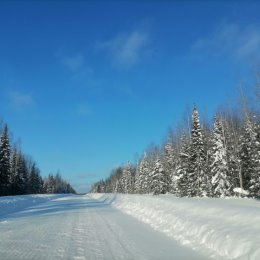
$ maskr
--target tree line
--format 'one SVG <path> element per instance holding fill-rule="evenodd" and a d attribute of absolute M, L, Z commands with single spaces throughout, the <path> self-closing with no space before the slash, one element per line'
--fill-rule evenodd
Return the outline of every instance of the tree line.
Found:
<path fill-rule="evenodd" d="M 205 196 L 210 197 L 227 197 L 236 195 L 243 196 L 260 197 L 260 113 L 247 108 L 241 111 L 227 110 L 222 110 L 217 113 L 214 118 L 214 123 L 212 127 L 207 123 L 201 124 L 198 109 L 194 106 L 191 116 L 190 124 L 185 128 L 180 131 L 176 130 L 170 130 L 165 142 L 159 147 L 154 145 L 146 150 L 143 156 L 134 164 L 128 163 L 113 170 L 109 178 L 96 182 L 92 187 L 91 192 L 112 193 L 110 192 L 126 193 L 149 194 L 147 193 L 160 194 L 171 193 L 181 197 L 193 197 L 197 196 L 201 197 Z"/>
<path fill-rule="evenodd" d="M 0 196 L 13 195 L 35 194 L 46 193 L 75 193 L 75 191 L 68 182 L 62 179 L 61 175 L 58 172 L 56 175 L 50 174 L 47 178 L 43 178 L 40 174 L 40 171 L 36 163 L 30 156 L 26 156 L 22 151 L 15 146 L 11 146 L 10 142 L 8 126 L 5 124 L 3 128 L 0 132 Z"/>

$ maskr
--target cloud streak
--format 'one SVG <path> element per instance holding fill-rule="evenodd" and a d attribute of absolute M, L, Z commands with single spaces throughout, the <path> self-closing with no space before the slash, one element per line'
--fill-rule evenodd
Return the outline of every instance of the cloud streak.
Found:
<path fill-rule="evenodd" d="M 148 48 L 150 38 L 147 32 L 140 31 L 136 30 L 131 32 L 117 35 L 113 38 L 103 42 L 97 44 L 97 48 L 104 51 L 108 54 L 111 59 L 113 64 L 121 68 L 128 68 L 133 66 L 140 62 L 144 56 L 147 46 Z"/>
<path fill-rule="evenodd" d="M 76 114 L 81 117 L 88 117 L 92 115 L 93 113 L 92 109 L 90 108 L 88 104 L 84 103 L 80 104 L 79 103 L 76 107 Z"/>
<path fill-rule="evenodd" d="M 63 52 L 59 51 L 60 52 L 57 52 L 56 56 L 59 62 L 63 67 L 65 69 L 69 72 L 70 72 L 71 77 L 73 80 L 84 79 L 94 74 L 94 73 L 93 69 L 88 66 L 86 60 L 85 55 L 84 55 L 81 53 L 77 53 L 69 55 L 65 55 Z"/>
<path fill-rule="evenodd" d="M 10 105 L 14 110 L 21 110 L 32 106 L 35 105 L 35 102 L 33 98 L 30 94 L 26 93 L 24 93 L 17 91 L 10 91 L 8 94 Z"/>
<path fill-rule="evenodd" d="M 222 24 L 211 34 L 205 37 L 196 40 L 191 48 L 191 53 L 198 57 L 212 57 L 227 56 L 233 59 L 238 60 L 254 60 L 260 58 L 260 31 L 257 27 L 253 26 L 249 26 L 243 27 L 236 24 Z"/>
<path fill-rule="evenodd" d="M 76 55 L 68 56 L 62 56 L 61 59 L 62 64 L 68 69 L 72 71 L 77 71 L 81 69 L 82 69 L 85 64 L 85 59 L 83 55 L 81 54 L 74 54 Z"/>

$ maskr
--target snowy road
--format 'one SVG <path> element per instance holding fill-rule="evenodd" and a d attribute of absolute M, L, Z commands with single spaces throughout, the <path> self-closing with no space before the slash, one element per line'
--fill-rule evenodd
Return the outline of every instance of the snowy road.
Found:
<path fill-rule="evenodd" d="M 149 226 L 113 208 L 108 201 L 96 200 L 87 196 L 75 196 L 74 195 L 57 198 L 5 216 L 0 217 L 0 259 L 6 260 L 27 259 L 71 259 L 80 260 L 85 259 L 89 260 L 94 259 L 102 260 L 119 259 L 158 259 L 162 260 L 167 259 L 196 259 L 201 260 L 206 258 L 194 251 L 180 245 L 172 239 L 159 232 L 155 231 Z"/>

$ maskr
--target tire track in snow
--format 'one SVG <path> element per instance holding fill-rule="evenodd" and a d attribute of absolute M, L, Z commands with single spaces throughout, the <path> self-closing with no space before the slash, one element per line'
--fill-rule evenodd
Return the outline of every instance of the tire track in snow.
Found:
<path fill-rule="evenodd" d="M 86 196 L 66 196 L 66 197 L 53 200 L 15 214 L 6 219 L 5 223 L 0 223 L 0 232 L 1 236 L 0 247 L 0 259 L 9 260 L 57 260 L 61 259 L 70 260 L 110 260 L 125 259 L 130 260 L 134 259 L 143 260 L 161 259 L 166 260 L 174 259 L 177 251 L 186 250 L 185 248 L 180 248 L 165 236 L 158 233 L 149 227 L 111 207 L 108 201 L 98 201 Z M 187 259 L 187 257 L 176 257 L 176 259 Z M 196 259 L 193 257 L 189 257 L 189 259 Z M 194 257 L 194 252 L 190 252 Z M 204 259 L 199 256 L 199 260 Z"/>

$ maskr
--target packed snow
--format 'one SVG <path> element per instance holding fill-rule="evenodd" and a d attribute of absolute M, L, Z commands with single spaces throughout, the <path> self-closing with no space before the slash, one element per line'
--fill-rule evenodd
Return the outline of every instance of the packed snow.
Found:
<path fill-rule="evenodd" d="M 234 188 L 233 190 L 235 193 L 247 196 L 249 195 L 249 192 L 243 189 L 239 188 Z"/>
<path fill-rule="evenodd" d="M 156 230 L 161 232 L 174 239 L 184 245 L 198 251 L 215 259 L 260 259 L 260 249 L 259 245 L 260 239 L 260 201 L 252 199 L 233 198 L 225 199 L 199 198 L 178 198 L 171 195 L 162 195 L 158 196 L 146 195 L 128 195 L 120 194 L 116 195 L 110 194 L 92 194 L 91 196 L 96 199 L 111 201 L 112 206 L 131 216 L 132 216 L 143 222 L 148 224 Z"/>
<path fill-rule="evenodd" d="M 43 195 L 28 195 L 14 196 L 10 196 L 0 197 L 0 219 L 9 214 L 17 212 L 29 207 L 42 203 L 46 202 L 55 198 L 57 198 L 65 195 L 59 195 L 45 194 Z"/>
<path fill-rule="evenodd" d="M 197 260 L 209 259 L 205 255 L 183 246 L 171 238 L 166 236 L 161 232 L 156 231 L 148 225 L 122 212 L 111 206 L 114 198 L 115 205 L 120 202 L 119 197 L 105 195 L 97 200 L 93 196 L 67 195 L 29 195 L 25 196 L 0 197 L 0 232 L 1 236 L 0 249 L 0 259 L 9 260 L 54 260 L 58 259 L 81 260 L 106 260 L 121 259 L 156 260 L 160 259 L 165 260 L 178 260 L 182 259 Z"/>
<path fill-rule="evenodd" d="M 256 260 L 260 259 L 260 201 L 252 199 L 233 198 L 225 199 L 199 198 L 178 198 L 171 195 L 162 195 L 156 196 L 148 195 L 110 194 L 90 194 L 85 196 L 73 195 L 35 195 L 0 197 L 0 231 L 1 235 L 0 252 L 1 259 L 9 260 L 24 259 L 28 260 L 33 259 L 190 259 L 249 259 Z"/>

